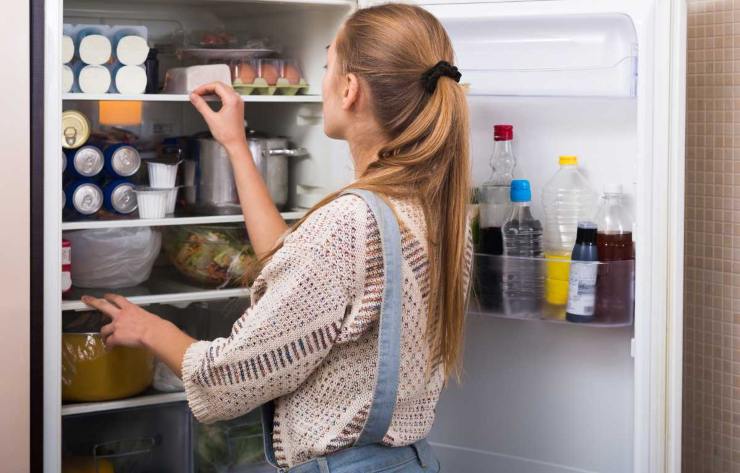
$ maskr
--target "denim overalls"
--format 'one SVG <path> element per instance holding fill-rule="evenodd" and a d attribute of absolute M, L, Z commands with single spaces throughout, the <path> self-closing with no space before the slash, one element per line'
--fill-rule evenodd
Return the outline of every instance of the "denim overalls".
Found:
<path fill-rule="evenodd" d="M 439 473 L 439 463 L 425 439 L 405 447 L 390 447 L 380 444 L 390 425 L 397 395 L 399 378 L 401 323 L 402 310 L 401 241 L 399 226 L 394 213 L 386 203 L 372 192 L 352 188 L 346 192 L 362 198 L 369 206 L 378 224 L 383 251 L 384 265 L 384 289 L 379 322 L 378 359 L 377 376 L 372 403 L 365 426 L 354 446 L 323 457 L 316 458 L 287 470 L 279 469 L 282 473 Z M 269 464 L 276 465 L 272 441 L 274 407 L 271 402 L 262 407 L 265 454 Z"/>

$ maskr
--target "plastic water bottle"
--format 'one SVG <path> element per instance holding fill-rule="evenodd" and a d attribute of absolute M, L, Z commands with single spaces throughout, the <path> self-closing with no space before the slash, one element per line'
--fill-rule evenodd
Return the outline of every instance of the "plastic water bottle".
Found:
<path fill-rule="evenodd" d="M 549 260 L 546 264 L 545 297 L 547 303 L 558 307 L 555 318 L 564 318 L 565 314 L 564 307 L 568 299 L 569 275 L 569 261 L 576 239 L 578 221 L 590 220 L 593 216 L 597 195 L 587 180 L 579 170 L 576 156 L 559 156 L 560 169 L 546 185 L 543 192 L 543 202 L 545 214 L 544 243 L 545 257 Z"/>
<path fill-rule="evenodd" d="M 504 311 L 507 315 L 526 316 L 538 316 L 541 306 L 543 287 L 543 277 L 541 269 L 541 263 L 535 258 L 542 257 L 542 236 L 543 232 L 541 223 L 533 217 L 530 209 L 531 193 L 529 181 L 525 180 L 513 180 L 511 184 L 511 194 L 512 208 L 509 216 L 503 226 L 504 260 L 504 274 L 503 289 Z"/>
<path fill-rule="evenodd" d="M 494 139 L 494 147 L 490 162 L 492 173 L 490 179 L 479 187 L 479 235 L 478 252 L 484 254 L 493 256 L 478 258 L 477 263 L 478 281 L 476 285 L 476 292 L 482 307 L 486 310 L 499 313 L 503 310 L 502 299 L 503 266 L 502 258 L 492 257 L 498 255 L 503 255 L 503 247 L 502 226 L 510 211 L 510 186 L 516 161 L 512 150 L 513 126 L 509 125 L 495 125 L 493 129 Z"/>

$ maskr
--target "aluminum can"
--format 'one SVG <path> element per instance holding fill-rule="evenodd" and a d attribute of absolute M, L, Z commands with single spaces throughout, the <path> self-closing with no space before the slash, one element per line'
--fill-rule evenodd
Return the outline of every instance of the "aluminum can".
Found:
<path fill-rule="evenodd" d="M 108 182 L 103 188 L 104 202 L 104 207 L 111 212 L 125 215 L 134 212 L 138 207 L 134 184 L 128 181 L 121 179 L 117 179 Z"/>
<path fill-rule="evenodd" d="M 62 265 L 61 269 L 62 273 L 61 282 L 62 292 L 63 294 L 67 293 L 71 290 L 72 286 L 71 271 L 72 266 L 71 263 L 71 242 L 63 239 L 62 242 Z"/>
<path fill-rule="evenodd" d="M 81 112 L 74 110 L 68 110 L 63 112 L 62 117 L 62 144 L 63 148 L 72 149 L 80 147 L 89 139 L 91 131 L 91 125 L 89 119 Z"/>
<path fill-rule="evenodd" d="M 75 177 L 89 178 L 97 176 L 102 170 L 104 166 L 104 155 L 98 147 L 91 145 L 86 145 L 76 149 L 66 151 L 68 161 L 70 162 L 69 169 L 69 174 Z"/>
<path fill-rule="evenodd" d="M 130 177 L 137 173 L 141 166 L 141 158 L 139 152 L 133 147 L 124 143 L 110 144 L 104 149 L 105 169 L 107 175 L 114 178 L 119 177 Z"/>
<path fill-rule="evenodd" d="M 79 179 L 69 183 L 65 188 L 67 208 L 76 212 L 82 215 L 87 216 L 94 214 L 102 208 L 103 202 L 103 193 L 99 186 L 91 179 Z"/>

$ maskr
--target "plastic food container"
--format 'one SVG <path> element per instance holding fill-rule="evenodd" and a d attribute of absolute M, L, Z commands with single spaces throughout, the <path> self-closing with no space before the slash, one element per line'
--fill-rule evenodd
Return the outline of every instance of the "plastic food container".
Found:
<path fill-rule="evenodd" d="M 259 59 L 258 78 L 264 80 L 268 85 L 272 86 L 276 85 L 281 74 L 282 62 L 280 59 Z"/>
<path fill-rule="evenodd" d="M 179 187 L 172 187 L 174 188 L 168 189 L 168 193 L 166 199 L 166 212 L 168 215 L 174 213 L 175 211 Z"/>
<path fill-rule="evenodd" d="M 156 162 L 148 161 L 147 165 L 149 176 L 149 183 L 152 188 L 173 188 L 175 185 L 177 176 L 177 172 L 180 162 L 180 161 L 173 164 L 169 163 Z"/>
<path fill-rule="evenodd" d="M 125 347 L 106 348 L 98 331 L 88 333 L 62 333 L 62 400 L 67 401 L 104 401 L 125 398 L 141 393 L 151 385 L 153 377 L 153 356 L 144 349 Z"/>
<path fill-rule="evenodd" d="M 302 73 L 298 61 L 291 59 L 285 59 L 281 61 L 280 75 L 280 79 L 286 80 L 289 85 L 299 85 L 301 81 L 302 77 Z"/>
<path fill-rule="evenodd" d="M 231 225 L 215 225 L 211 226 L 196 226 L 166 228 L 164 250 L 173 265 L 187 280 L 211 287 L 223 287 L 233 285 L 249 284 L 257 274 L 256 257 L 246 238 L 243 228 Z"/>
<path fill-rule="evenodd" d="M 172 189 L 164 189 L 148 187 L 137 187 L 135 190 L 137 196 L 137 200 L 139 208 L 139 215 L 141 219 L 153 219 L 164 218 L 167 213 L 167 209 L 168 199 L 171 193 Z"/>

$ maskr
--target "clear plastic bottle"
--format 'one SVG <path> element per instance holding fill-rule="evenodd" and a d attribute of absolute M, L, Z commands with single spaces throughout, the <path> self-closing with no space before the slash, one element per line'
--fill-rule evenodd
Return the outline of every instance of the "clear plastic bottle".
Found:
<path fill-rule="evenodd" d="M 605 190 L 596 218 L 599 261 L 604 262 L 599 267 L 596 295 L 595 321 L 603 323 L 626 323 L 630 321 L 634 302 L 634 264 L 630 262 L 635 259 L 632 235 L 632 227 L 633 219 L 625 204 L 621 185 L 609 185 Z"/>
<path fill-rule="evenodd" d="M 494 147 L 490 162 L 492 173 L 490 179 L 479 187 L 479 219 L 478 252 L 489 255 L 503 255 L 503 249 L 502 226 L 510 210 L 510 186 L 516 161 L 512 150 L 513 130 L 513 125 L 495 125 L 493 129 L 494 133 Z M 503 268 L 501 259 L 492 257 L 478 258 L 478 281 L 476 289 L 482 308 L 495 312 L 501 312 L 503 308 L 502 303 L 502 274 Z"/>
<path fill-rule="evenodd" d="M 542 226 L 539 220 L 534 218 L 530 210 L 531 194 L 529 180 L 513 180 L 511 186 L 511 193 L 512 209 L 503 227 L 504 260 L 503 296 L 504 302 L 504 311 L 507 315 L 528 316 L 538 316 L 541 305 L 543 288 L 543 278 L 540 263 L 533 258 L 542 257 Z M 523 257 L 522 259 L 509 257 Z"/>
<path fill-rule="evenodd" d="M 565 314 L 564 308 L 568 298 L 569 276 L 569 263 L 562 260 L 569 260 L 576 240 L 577 226 L 579 221 L 592 219 L 597 195 L 587 180 L 579 170 L 577 156 L 559 156 L 560 169 L 546 185 L 543 191 L 543 202 L 545 214 L 544 241 L 545 257 L 549 260 L 561 260 L 562 262 L 550 261 L 546 263 L 545 298 L 548 304 L 557 307 L 555 318 L 564 318 Z"/>
<path fill-rule="evenodd" d="M 516 160 L 512 150 L 513 130 L 513 125 L 494 125 L 494 149 L 490 161 L 492 172 L 490 180 L 481 185 L 479 199 L 480 219 L 479 252 L 494 255 L 499 255 L 503 254 L 501 227 L 508 214 L 510 206 L 510 185 L 513 178 L 513 171 L 516 165 Z"/>

